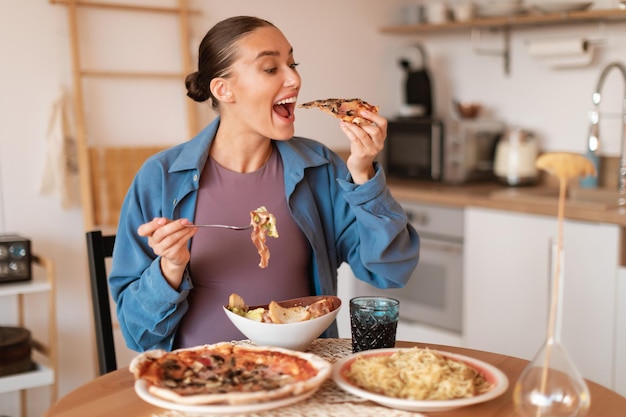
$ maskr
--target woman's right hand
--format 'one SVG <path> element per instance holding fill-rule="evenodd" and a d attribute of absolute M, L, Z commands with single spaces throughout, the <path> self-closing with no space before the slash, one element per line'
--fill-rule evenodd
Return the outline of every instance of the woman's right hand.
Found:
<path fill-rule="evenodd" d="M 188 241 L 197 233 L 197 228 L 190 227 L 186 226 L 192 223 L 186 219 L 172 220 L 164 218 L 156 218 L 151 221 L 140 226 L 137 231 L 139 235 L 148 238 L 148 244 L 153 250 L 156 255 L 161 257 L 161 270 L 164 276 L 172 288 L 177 289 L 182 281 L 184 271 L 190 259 L 190 252 L 188 248 Z"/>

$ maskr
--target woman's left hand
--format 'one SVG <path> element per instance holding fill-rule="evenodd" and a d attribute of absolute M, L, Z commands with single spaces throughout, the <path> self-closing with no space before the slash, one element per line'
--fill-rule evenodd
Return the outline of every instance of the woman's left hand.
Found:
<path fill-rule="evenodd" d="M 350 155 L 347 161 L 347 166 L 355 184 L 363 184 L 373 177 L 375 173 L 373 163 L 376 157 L 384 147 L 384 143 L 387 133 L 387 120 L 376 113 L 364 110 L 359 111 L 360 116 L 372 122 L 372 124 L 357 125 L 352 123 L 344 122 L 340 122 L 340 126 L 350 141 Z"/>

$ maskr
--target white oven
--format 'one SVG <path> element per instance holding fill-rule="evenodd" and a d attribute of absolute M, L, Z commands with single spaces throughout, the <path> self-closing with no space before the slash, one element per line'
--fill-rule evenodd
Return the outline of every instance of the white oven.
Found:
<path fill-rule="evenodd" d="M 421 241 L 420 260 L 407 285 L 400 289 L 378 289 L 357 279 L 345 264 L 340 270 L 339 283 L 339 295 L 342 299 L 343 306 L 338 319 L 340 337 L 350 337 L 349 316 L 349 298 L 359 295 L 371 295 L 382 294 L 400 300 L 400 317 L 397 339 L 446 344 L 462 345 L 463 279 L 463 243 L 464 213 L 462 208 L 447 207 L 401 202 L 412 224 L 419 233 Z"/>

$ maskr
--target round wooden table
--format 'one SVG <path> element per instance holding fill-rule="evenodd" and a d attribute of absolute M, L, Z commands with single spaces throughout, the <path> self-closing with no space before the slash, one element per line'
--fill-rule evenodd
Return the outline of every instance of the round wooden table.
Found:
<path fill-rule="evenodd" d="M 185 417 L 198 415 L 163 409 L 152 405 L 139 398 L 134 390 L 134 378 L 126 367 L 99 377 L 78 388 L 62 398 L 48 410 L 44 417 L 113 417 L 122 416 L 145 417 Z M 415 413 L 387 408 L 343 392 L 332 380 L 327 380 L 312 397 L 295 404 L 272 410 L 257 412 L 254 416 L 301 416 L 314 417 L 319 416 L 396 417 L 415 416 Z M 491 401 L 446 412 L 421 413 L 430 417 L 517 417 L 512 401 L 512 388 L 528 361 L 494 353 L 456 347 L 408 342 L 397 342 L 397 347 L 419 346 L 466 355 L 493 365 L 500 369 L 509 378 L 509 388 L 503 395 Z M 624 417 L 626 410 L 626 398 L 600 385 L 588 381 L 591 397 L 591 407 L 586 417 Z M 309 350 L 333 362 L 351 352 L 350 339 L 317 339 Z"/>

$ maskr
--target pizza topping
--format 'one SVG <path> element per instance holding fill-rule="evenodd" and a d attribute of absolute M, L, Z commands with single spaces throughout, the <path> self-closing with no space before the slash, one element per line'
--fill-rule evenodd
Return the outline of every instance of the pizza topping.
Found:
<path fill-rule="evenodd" d="M 216 345 L 207 345 L 197 348 L 167 352 L 160 350 L 146 352 L 131 362 L 130 369 L 137 379 L 145 380 L 150 386 L 151 392 L 159 393 L 170 392 L 180 396 L 191 396 L 203 394 L 250 393 L 278 390 L 289 384 L 293 384 L 313 378 L 319 373 L 316 365 L 307 359 L 289 351 L 277 349 L 271 350 L 234 345 L 229 343 L 220 343 Z"/>
<path fill-rule="evenodd" d="M 270 255 L 269 249 L 266 243 L 266 236 L 277 238 L 279 238 L 276 226 L 276 220 L 274 215 L 268 212 L 264 206 L 262 206 L 250 213 L 251 219 L 251 224 L 253 228 L 251 235 L 251 239 L 257 250 L 261 258 L 259 265 L 259 267 L 264 268 L 268 266 Z"/>
<path fill-rule="evenodd" d="M 297 107 L 308 109 L 313 108 L 317 108 L 324 112 L 344 121 L 359 125 L 364 124 L 371 124 L 370 121 L 359 116 L 359 110 L 367 110 L 376 113 L 378 113 L 379 108 L 366 102 L 366 101 L 357 98 L 349 99 L 344 99 L 328 98 L 330 99 L 317 100 L 301 104 Z"/>
<path fill-rule="evenodd" d="M 333 303 L 331 298 L 324 298 L 306 306 L 283 307 L 277 301 L 271 301 L 267 308 L 261 307 L 251 308 L 246 305 L 242 297 L 236 294 L 230 294 L 228 309 L 237 314 L 252 320 L 268 323 L 281 324 L 299 322 L 317 318 L 329 313 L 333 310 Z"/>

